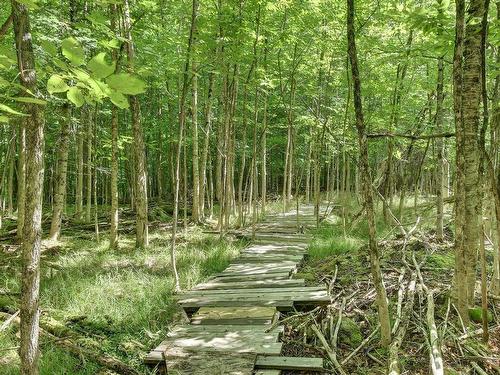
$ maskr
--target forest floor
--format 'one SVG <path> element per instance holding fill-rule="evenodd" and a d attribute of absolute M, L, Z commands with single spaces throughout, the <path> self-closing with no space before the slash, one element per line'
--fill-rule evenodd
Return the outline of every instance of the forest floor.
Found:
<path fill-rule="evenodd" d="M 480 334 L 465 335 L 451 297 L 454 264 L 453 233 L 447 227 L 445 241 L 437 242 L 434 230 L 433 205 L 423 199 L 414 211 L 413 202 L 408 203 L 402 222 L 407 233 L 414 227 L 414 232 L 406 239 L 396 225 L 386 225 L 381 212 L 377 215 L 377 230 L 384 281 L 390 301 L 392 325 L 397 315 L 397 306 L 403 307 L 407 302 L 398 295 L 404 296 L 410 280 L 410 273 L 415 270 L 412 263 L 412 255 L 419 264 L 423 279 L 427 287 L 434 290 L 436 324 L 441 337 L 446 374 L 481 374 L 479 367 L 487 374 L 500 374 L 500 301 L 489 300 L 489 307 L 491 315 L 489 348 L 482 343 Z M 375 300 L 375 292 L 372 282 L 367 246 L 368 230 L 365 222 L 351 223 L 349 218 L 344 232 L 342 212 L 339 207 L 314 231 L 314 239 L 309 249 L 309 256 L 295 277 L 307 279 L 309 285 L 327 284 L 330 289 L 333 302 L 328 308 L 315 312 L 313 317 L 331 343 L 336 346 L 338 360 L 347 373 L 358 374 L 386 374 L 388 353 L 378 345 L 379 336 Z M 400 352 L 399 359 L 406 374 L 429 374 L 428 337 L 426 323 L 426 296 L 417 278 L 417 290 L 412 313 Z M 311 316 L 291 318 L 286 329 L 285 354 L 293 356 L 327 356 L 316 336 L 309 329 Z M 479 308 L 470 311 L 474 330 L 481 329 Z M 492 246 L 487 246 L 488 263 L 492 264 L 493 252 Z M 337 343 L 334 342 L 335 328 L 339 320 L 339 310 L 341 314 Z M 352 200 L 350 212 L 355 213 L 359 208 Z M 344 362 L 355 349 L 361 345 L 359 352 Z M 367 342 L 362 342 L 373 333 L 372 339 Z M 480 306 L 479 292 L 475 303 Z"/>
<path fill-rule="evenodd" d="M 139 373 L 150 373 L 142 361 L 147 352 L 161 341 L 170 326 L 180 319 L 180 310 L 174 302 L 169 250 L 171 219 L 157 208 L 151 212 L 150 248 L 134 251 L 133 218 L 130 211 L 123 211 L 119 251 L 109 251 L 106 231 L 101 232 L 101 241 L 96 242 L 93 224 L 66 223 L 61 241 L 56 244 L 44 243 L 42 257 L 41 304 L 42 322 L 49 317 L 57 321 L 78 338 L 78 345 L 122 361 Z M 285 329 L 283 354 L 291 356 L 328 356 L 310 328 L 311 317 L 319 324 L 325 337 L 332 343 L 341 310 L 337 347 L 339 361 L 349 374 L 385 374 L 388 353 L 378 346 L 378 330 L 349 361 L 343 361 L 376 330 L 377 322 L 367 249 L 367 223 L 352 216 L 360 210 L 355 200 L 351 200 L 344 230 L 341 209 L 336 205 L 331 213 L 313 233 L 314 238 L 309 250 L 309 256 L 294 277 L 306 279 L 309 285 L 325 284 L 331 289 L 332 304 L 326 308 L 320 308 L 308 315 L 289 318 Z M 405 229 L 416 228 L 406 241 L 397 226 L 385 224 L 380 211 L 377 217 L 377 225 L 385 283 L 391 303 L 391 316 L 396 317 L 399 291 L 404 295 L 410 278 L 411 268 L 406 267 L 403 258 L 410 263 L 412 253 L 421 265 L 423 279 L 429 288 L 435 289 L 436 323 L 443 338 L 443 357 L 449 374 L 469 374 L 473 366 L 479 366 L 488 374 L 500 374 L 500 304 L 489 302 L 492 316 L 489 349 L 482 344 L 479 335 L 461 338 L 464 334 L 450 298 L 454 262 L 452 233 L 448 230 L 445 242 L 436 241 L 432 228 L 434 224 L 432 205 L 422 199 L 416 211 L 409 202 L 403 220 Z M 212 274 L 223 270 L 247 243 L 231 235 L 222 239 L 216 234 L 206 233 L 202 227 L 190 226 L 179 235 L 177 256 L 182 288 L 189 289 Z M 418 288 L 412 315 L 400 353 L 400 360 L 407 374 L 429 374 L 429 364 L 425 328 L 426 294 Z M 0 236 L 0 311 L 16 312 L 20 287 L 20 255 L 10 231 L 15 223 L 6 221 Z M 83 355 L 77 357 L 55 343 L 53 338 L 42 335 L 41 374 L 105 374 L 102 368 Z M 0 375 L 18 373 L 17 330 L 12 324 L 8 329 L 0 330 Z M 492 258 L 492 250 L 487 247 L 488 257 Z M 417 216 L 422 218 L 416 227 Z M 479 329 L 480 323 L 473 323 Z"/>
<path fill-rule="evenodd" d="M 173 299 L 174 281 L 171 272 L 169 246 L 171 235 L 169 218 L 164 215 L 150 223 L 150 246 L 144 250 L 134 250 L 133 226 L 127 225 L 128 215 L 126 211 L 122 215 L 123 222 L 118 251 L 109 251 L 106 231 L 100 234 L 102 241 L 96 242 L 93 224 L 73 223 L 64 227 L 62 239 L 57 245 L 44 242 L 42 253 L 41 305 L 42 317 L 56 319 L 78 337 L 78 343 L 98 353 L 105 354 L 121 360 L 141 373 L 150 373 L 142 361 L 149 350 L 160 342 L 168 330 L 169 323 L 176 321 L 180 312 Z M 219 235 L 204 233 L 202 227 L 189 226 L 187 231 L 181 231 L 177 238 L 177 264 L 183 289 L 188 289 L 204 280 L 211 274 L 222 271 L 247 243 L 230 235 L 220 240 Z M 13 224 L 6 221 L 0 246 L 0 310 L 17 310 L 20 281 L 20 255 L 11 235 L 7 235 Z M 101 371 L 100 367 L 84 357 L 78 358 L 53 343 L 51 339 L 42 335 L 41 374 L 95 374 Z M 17 374 L 19 370 L 17 330 L 12 326 L 0 333 L 0 375 Z"/>

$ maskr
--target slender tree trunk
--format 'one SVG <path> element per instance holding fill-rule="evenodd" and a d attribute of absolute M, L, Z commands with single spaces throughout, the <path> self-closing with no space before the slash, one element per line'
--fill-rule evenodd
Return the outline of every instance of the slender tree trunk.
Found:
<path fill-rule="evenodd" d="M 141 122 L 140 108 L 140 104 L 137 96 L 129 96 L 130 109 L 132 117 L 132 124 L 134 143 L 133 151 L 134 155 L 135 179 L 134 178 L 135 193 L 136 225 L 136 247 L 141 249 L 149 245 L 148 227 L 148 204 L 147 177 L 144 138 Z M 135 55 L 134 46 L 132 38 L 129 5 L 128 0 L 124 1 L 124 27 L 128 41 L 127 46 L 128 67 L 133 73 Z"/>
<path fill-rule="evenodd" d="M 91 221 L 92 194 L 92 143 L 93 145 L 92 136 L 92 130 L 93 120 L 91 110 L 90 108 L 87 108 L 87 114 L 86 121 L 87 119 L 86 140 L 87 151 L 86 160 L 86 204 L 85 221 L 90 224 Z"/>
<path fill-rule="evenodd" d="M 391 343 L 391 330 L 386 290 L 383 281 L 377 244 L 375 220 L 370 171 L 369 167 L 368 150 L 368 146 L 362 106 L 361 87 L 359 72 L 355 39 L 354 18 L 354 0 L 347 0 L 348 11 L 347 12 L 348 53 L 350 58 L 353 86 L 354 101 L 360 158 L 359 162 L 362 181 L 363 200 L 369 228 L 369 247 L 371 268 L 373 280 L 377 295 L 376 301 L 381 328 L 381 344 L 386 347 Z"/>
<path fill-rule="evenodd" d="M 213 72 L 210 72 L 208 80 L 208 92 L 206 101 L 205 118 L 206 123 L 205 127 L 205 131 L 204 144 L 202 154 L 201 172 L 200 185 L 200 212 L 202 219 L 205 215 L 205 198 L 207 187 L 207 165 L 210 148 L 210 139 L 212 120 L 212 98 L 213 94 L 214 74 Z"/>
<path fill-rule="evenodd" d="M 481 40 L 482 20 L 485 9 L 483 0 L 472 0 L 467 10 L 468 15 L 465 29 L 464 46 L 462 109 L 463 107 L 461 150 L 463 154 L 463 170 L 464 174 L 463 185 L 458 185 L 456 189 L 463 190 L 464 206 L 463 215 L 463 249 L 466 279 L 456 279 L 459 290 L 467 289 L 458 293 L 459 298 L 466 296 L 466 301 L 460 301 L 459 305 L 467 307 L 474 303 L 474 294 L 476 278 L 476 267 L 479 242 L 479 218 L 480 212 L 479 181 L 479 154 L 478 141 L 480 117 L 481 91 Z M 465 310 L 460 312 L 464 314 Z"/>
<path fill-rule="evenodd" d="M 80 219 L 83 212 L 83 191 L 84 169 L 84 138 L 83 134 L 84 114 L 86 109 L 82 108 L 81 113 L 81 122 L 78 127 L 77 136 L 77 178 L 76 186 L 75 203 L 75 218 Z"/>
<path fill-rule="evenodd" d="M 19 128 L 18 154 L 17 175 L 17 237 L 18 241 L 22 240 L 24 220 L 25 218 L 25 191 L 26 169 L 26 128 L 25 130 L 26 122 L 24 121 L 20 121 Z"/>
<path fill-rule="evenodd" d="M 436 140 L 437 152 L 437 174 L 436 205 L 437 209 L 436 226 L 436 236 L 439 241 L 443 241 L 443 230 L 444 208 L 443 198 L 445 194 L 444 191 L 446 187 L 444 168 L 444 141 L 441 137 Z M 443 108 L 444 94 L 443 90 L 444 80 L 444 60 L 442 56 L 438 60 L 438 70 L 436 94 L 436 131 L 439 133 L 443 131 Z M 440 10 L 442 8 L 441 1 L 438 6 Z"/>
<path fill-rule="evenodd" d="M 200 205 L 200 181 L 199 158 L 198 135 L 198 117 L 197 113 L 198 109 L 198 88 L 197 69 L 197 65 L 193 57 L 192 66 L 192 106 L 191 110 L 192 114 L 192 138 L 193 146 L 192 153 L 193 151 L 192 160 L 193 187 L 192 196 L 192 219 L 197 224 L 200 220 L 200 214 L 201 210 Z M 194 48 L 196 44 L 195 39 L 193 42 L 193 56 L 195 52 Z M 196 29 L 192 32 L 194 32 L 196 40 Z"/>
<path fill-rule="evenodd" d="M 458 310 L 463 321 L 467 323 L 469 321 L 467 291 L 466 283 L 467 277 L 466 268 L 464 236 L 465 208 L 465 192 L 463 188 L 465 181 L 465 164 L 463 148 L 464 148 L 464 134 L 462 112 L 463 58 L 463 47 L 465 16 L 465 0 L 455 0 L 456 8 L 455 39 L 455 45 L 453 65 L 453 85 L 454 111 L 456 134 L 456 171 L 455 194 L 455 271 L 454 280 L 456 289 L 457 305 Z"/>
<path fill-rule="evenodd" d="M 22 258 L 22 278 L 20 312 L 20 346 L 19 353 L 21 361 L 20 374 L 25 375 L 38 375 L 38 368 L 39 348 L 38 344 L 39 332 L 39 293 L 40 271 L 41 228 L 43 179 L 44 173 L 43 165 L 44 143 L 44 124 L 42 110 L 38 104 L 30 103 L 24 103 L 24 111 L 28 116 L 23 118 L 24 126 L 26 130 L 26 161 L 25 218 L 23 227 Z M 12 5 L 14 31 L 17 53 L 20 83 L 34 94 L 38 93 L 36 82 L 35 60 L 33 51 L 28 9 L 25 5 L 13 0 Z"/>
<path fill-rule="evenodd" d="M 71 120 L 71 110 L 69 104 L 66 103 L 63 108 L 64 112 L 64 117 L 61 121 L 58 145 L 57 167 L 56 169 L 55 188 L 54 201 L 51 225 L 49 237 L 53 242 L 59 239 L 61 231 L 61 225 L 63 212 L 65 204 L 67 177 L 67 171 L 69 147 L 69 128 Z"/>
<path fill-rule="evenodd" d="M 179 136 L 178 134 L 174 176 L 175 174 L 174 199 L 173 224 L 170 256 L 171 254 L 171 263 L 174 275 L 175 285 L 175 291 L 180 291 L 180 281 L 176 266 L 175 245 L 177 230 L 178 213 L 179 203 L 180 177 L 180 163 L 186 116 L 185 107 L 185 103 L 188 90 L 188 86 L 192 46 L 194 39 L 194 35 L 195 31 L 199 5 L 198 0 L 193 0 L 192 5 L 191 26 L 186 54 L 186 59 L 183 74 L 182 92 L 181 93 L 179 117 Z"/>
<path fill-rule="evenodd" d="M 7 191 L 7 213 L 9 216 L 13 214 L 13 208 L 14 180 L 15 153 L 16 147 L 16 131 L 15 126 L 12 126 L 11 136 L 10 143 L 10 157 L 8 163 Z"/>

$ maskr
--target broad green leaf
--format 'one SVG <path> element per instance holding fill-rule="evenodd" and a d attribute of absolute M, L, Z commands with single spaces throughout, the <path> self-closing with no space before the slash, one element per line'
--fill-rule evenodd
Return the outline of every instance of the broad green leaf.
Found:
<path fill-rule="evenodd" d="M 87 82 L 90 78 L 90 75 L 86 72 L 80 69 L 71 69 L 72 73 L 74 73 L 77 79 L 83 82 Z"/>
<path fill-rule="evenodd" d="M 9 122 L 9 118 L 7 116 L 1 115 L 0 116 L 0 123 L 7 123 Z"/>
<path fill-rule="evenodd" d="M 67 97 L 76 107 L 80 107 L 85 103 L 85 99 L 84 96 L 79 88 L 75 86 L 71 86 L 73 87 L 70 87 L 67 93 Z"/>
<path fill-rule="evenodd" d="M 68 91 L 69 87 L 66 83 L 62 78 L 61 76 L 55 74 L 50 77 L 47 83 L 47 89 L 50 94 L 59 93 Z"/>
<path fill-rule="evenodd" d="M 77 40 L 73 37 L 69 37 L 62 41 L 62 52 L 65 57 L 74 65 L 79 66 L 84 63 L 84 52 L 83 48 Z"/>
<path fill-rule="evenodd" d="M 40 44 L 44 51 L 51 55 L 51 56 L 55 56 L 57 53 L 57 49 L 56 45 L 51 42 L 47 40 L 42 40 L 41 39 Z"/>
<path fill-rule="evenodd" d="M 68 70 L 68 66 L 65 62 L 60 59 L 56 57 L 53 57 L 52 60 L 56 66 L 63 70 Z"/>
<path fill-rule="evenodd" d="M 3 78 L 1 76 L 0 79 L 0 87 L 7 87 L 9 86 L 9 82 Z"/>
<path fill-rule="evenodd" d="M 103 52 L 95 56 L 88 62 L 87 67 L 93 74 L 94 78 L 101 79 L 105 78 L 114 73 L 115 69 L 115 63 L 107 64 L 105 57 L 107 55 Z"/>
<path fill-rule="evenodd" d="M 129 103 L 126 97 L 120 92 L 113 90 L 110 91 L 109 97 L 112 103 L 116 105 L 118 108 L 125 109 L 129 108 Z"/>
<path fill-rule="evenodd" d="M 30 97 L 14 97 L 10 98 L 12 99 L 19 102 L 37 104 L 42 105 L 46 105 L 47 103 L 46 101 L 41 99 Z"/>
<path fill-rule="evenodd" d="M 118 39 L 112 39 L 108 41 L 107 40 L 103 40 L 99 42 L 101 45 L 107 48 L 116 49 L 120 48 L 120 43 Z"/>
<path fill-rule="evenodd" d="M 98 11 L 94 10 L 89 14 L 85 17 L 94 24 L 99 25 L 106 25 L 106 23 L 108 19 L 104 14 Z"/>
<path fill-rule="evenodd" d="M 17 111 L 10 107 L 4 104 L 1 104 L 0 102 L 0 111 L 1 111 L 16 115 L 21 115 L 26 116 L 26 115 L 22 113 Z"/>
<path fill-rule="evenodd" d="M 117 73 L 119 74 L 114 74 L 108 77 L 106 81 L 111 88 L 122 93 L 122 94 L 135 95 L 145 92 L 146 84 L 139 78 L 128 73 Z"/>
<path fill-rule="evenodd" d="M 37 9 L 38 7 L 37 2 L 39 1 L 37 0 L 15 0 L 18 2 L 27 6 L 28 8 L 33 9 Z"/>

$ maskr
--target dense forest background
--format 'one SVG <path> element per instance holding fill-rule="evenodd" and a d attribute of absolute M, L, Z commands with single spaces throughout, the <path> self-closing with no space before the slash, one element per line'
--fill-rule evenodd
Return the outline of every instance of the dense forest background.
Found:
<path fill-rule="evenodd" d="M 154 305 L 223 267 L 244 243 L 231 237 L 241 228 L 254 226 L 268 212 L 286 212 L 300 203 L 315 204 L 319 236 L 342 238 L 342 244 L 329 242 L 329 247 L 362 248 L 369 257 L 382 347 L 394 343 L 385 288 L 382 240 L 399 236 L 403 254 L 415 231 L 436 244 L 447 244 L 450 255 L 439 265 L 455 274 L 445 279 L 459 319 L 467 326 L 476 305 L 485 336 L 492 312 L 500 294 L 500 182 L 499 17 L 500 3 L 487 0 L 360 1 L 220 0 L 209 1 L 129 0 L 0 0 L 0 221 L 2 245 L 0 296 L 7 316 L 20 309 L 20 372 L 35 375 L 38 361 L 39 300 L 59 320 L 84 316 L 97 326 L 108 318 L 131 326 L 116 328 L 108 347 L 114 348 L 125 339 L 134 348 L 111 354 L 131 358 L 131 366 L 139 366 L 142 351 L 159 338 L 153 331 L 172 318 L 174 308 Z M 0 365 L 17 369 L 16 340 L 12 333 L 0 347 Z M 106 311 L 106 299 L 127 282 L 132 283 L 120 293 L 139 293 L 113 313 Z M 128 261 L 134 268 L 147 263 L 154 273 L 121 275 Z M 439 286 L 426 287 L 417 263 L 410 260 L 429 299 Z M 320 206 L 327 204 L 336 220 L 322 222 Z M 41 360 L 47 374 L 56 362 L 57 352 Z M 83 305 L 79 287 L 95 299 L 97 306 Z M 97 265 L 114 268 L 117 274 L 91 273 Z M 357 227 L 363 227 L 358 239 L 352 240 Z M 77 283 L 78 279 L 93 283 L 91 288 Z M 498 365 L 483 370 L 499 371 Z"/>

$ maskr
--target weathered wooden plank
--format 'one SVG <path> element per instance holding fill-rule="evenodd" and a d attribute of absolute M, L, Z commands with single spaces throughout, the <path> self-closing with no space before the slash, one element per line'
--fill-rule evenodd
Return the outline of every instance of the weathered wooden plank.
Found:
<path fill-rule="evenodd" d="M 261 307 L 227 308 L 209 308 L 203 307 L 192 317 L 191 324 L 199 324 L 212 325 L 216 324 L 221 325 L 269 325 L 277 312 L 274 307 Z"/>
<path fill-rule="evenodd" d="M 213 352 L 196 352 L 184 350 L 184 351 L 179 350 L 173 355 L 166 357 L 164 352 L 158 351 L 153 351 L 149 353 L 144 362 L 149 365 L 154 366 L 165 363 L 168 369 L 168 374 L 183 375 L 200 375 L 215 374 L 238 375 L 252 375 L 256 356 L 254 353 L 239 353 L 221 352 L 214 356 Z"/>
<path fill-rule="evenodd" d="M 157 352 L 164 352 L 166 357 L 176 356 L 187 351 L 195 351 L 232 352 L 266 354 L 280 354 L 282 344 L 277 342 L 283 328 L 274 329 L 270 332 L 264 332 L 269 327 L 261 325 L 234 325 L 230 326 L 190 325 L 184 325 L 177 327 L 167 334 L 167 338 L 154 350 Z"/>
<path fill-rule="evenodd" d="M 177 338 L 185 336 L 183 335 L 198 336 L 206 335 L 210 336 L 214 335 L 237 334 L 241 337 L 258 337 L 258 340 L 276 342 L 279 336 L 284 330 L 284 326 L 278 326 L 269 332 L 265 331 L 269 328 L 261 325 L 213 325 L 207 326 L 185 325 L 178 325 L 166 335 L 170 338 Z"/>
<path fill-rule="evenodd" d="M 294 302 L 289 300 L 276 300 L 272 299 L 270 300 L 258 299 L 248 298 L 250 299 L 232 300 L 206 299 L 199 301 L 179 303 L 184 310 L 188 313 L 194 312 L 201 307 L 232 307 L 259 306 L 257 307 L 266 306 L 271 306 L 275 307 L 279 310 L 290 310 L 293 306 Z M 324 304 L 322 300 L 320 304 Z"/>
<path fill-rule="evenodd" d="M 324 370 L 322 358 L 296 357 L 267 356 L 266 356 L 257 356 L 255 364 L 255 368 L 266 369 L 294 370 L 299 370 L 320 371 Z"/>
<path fill-rule="evenodd" d="M 264 273 L 293 271 L 297 266 L 297 262 L 284 262 L 280 265 L 279 263 L 248 263 L 234 264 L 227 267 L 221 274 L 246 275 L 254 275 Z"/>
<path fill-rule="evenodd" d="M 272 319 L 268 318 L 234 318 L 230 319 L 192 319 L 190 322 L 191 325 L 219 325 L 223 324 L 232 325 L 247 325 L 249 324 L 256 325 L 268 326 L 272 323 Z"/>
<path fill-rule="evenodd" d="M 240 257 L 233 260 L 231 264 L 248 263 L 259 263 L 276 262 L 287 261 L 291 262 L 300 263 L 304 259 L 304 255 L 276 254 L 268 253 L 270 254 L 262 254 L 256 255 L 246 253 L 248 254 L 242 254 Z"/>
<path fill-rule="evenodd" d="M 167 358 L 167 369 L 169 375 L 204 375 L 213 374 L 236 375 L 251 375 L 253 372 L 253 365 L 255 361 L 255 354 L 241 353 L 220 353 L 216 356 L 208 352 L 190 352 L 187 356 L 183 357 L 178 356 Z"/>
<path fill-rule="evenodd" d="M 220 273 L 215 275 L 215 278 L 212 280 L 223 280 L 223 278 L 226 282 L 239 281 L 248 281 L 257 280 L 272 279 L 276 280 L 281 279 L 289 279 L 291 271 L 280 271 L 276 272 L 268 272 L 264 273 L 247 275 L 243 274 Z"/>
<path fill-rule="evenodd" d="M 292 301 L 291 302 L 295 304 L 314 303 L 322 305 L 331 302 L 326 290 L 321 291 L 307 292 L 286 292 L 243 294 L 210 294 L 199 296 L 188 296 L 179 300 L 178 303 L 184 307 L 221 306 L 234 306 L 230 303 L 235 303 L 235 306 L 241 306 L 241 303 L 253 303 L 257 306 L 287 306 L 280 303 Z"/>
<path fill-rule="evenodd" d="M 178 295 L 181 298 L 185 298 L 193 296 L 201 297 L 202 296 L 217 295 L 221 294 L 226 295 L 230 294 L 247 295 L 259 294 L 262 295 L 268 295 L 272 293 L 293 293 L 298 292 L 305 293 L 309 293 L 326 291 L 325 287 L 319 286 L 308 287 L 302 286 L 291 286 L 293 287 L 271 288 L 249 288 L 244 290 L 238 289 L 207 290 L 195 290 L 187 291 Z"/>
<path fill-rule="evenodd" d="M 281 370 L 271 369 L 258 369 L 253 372 L 253 375 L 281 375 Z"/>
<path fill-rule="evenodd" d="M 225 281 L 226 277 L 221 279 L 217 279 L 202 284 L 198 284 L 193 290 L 207 290 L 230 289 L 237 289 L 260 288 L 277 288 L 281 287 L 302 286 L 306 285 L 304 279 L 268 279 L 248 281 L 241 281 L 229 282 Z"/>

